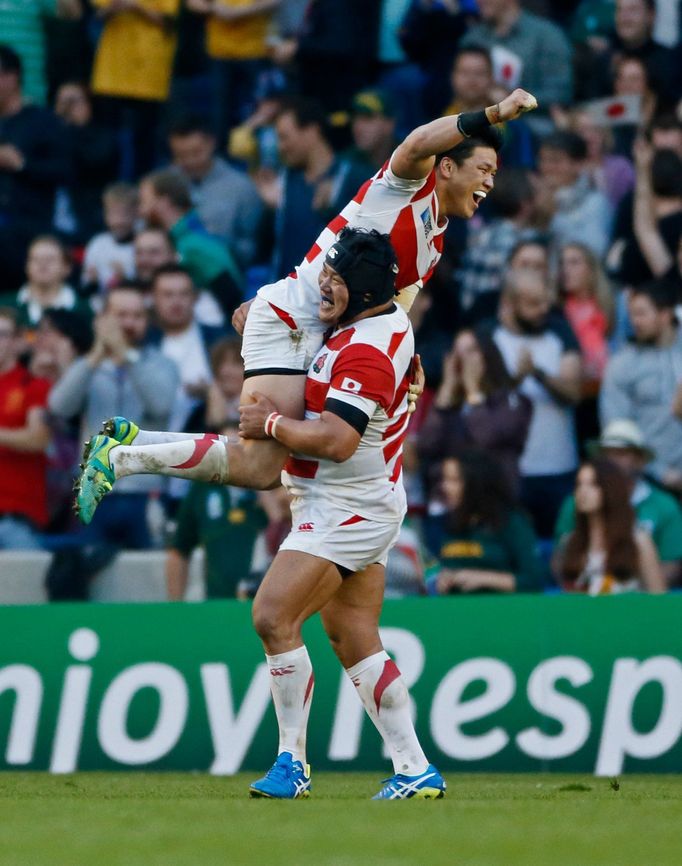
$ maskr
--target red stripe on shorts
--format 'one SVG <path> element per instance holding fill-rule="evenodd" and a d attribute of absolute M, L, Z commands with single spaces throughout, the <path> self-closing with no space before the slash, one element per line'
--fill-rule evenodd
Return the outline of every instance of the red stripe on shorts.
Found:
<path fill-rule="evenodd" d="M 293 330 L 297 330 L 298 328 L 297 324 L 294 319 L 290 314 L 278 307 L 269 301 L 269 305 L 276 314 L 289 328 Z"/>

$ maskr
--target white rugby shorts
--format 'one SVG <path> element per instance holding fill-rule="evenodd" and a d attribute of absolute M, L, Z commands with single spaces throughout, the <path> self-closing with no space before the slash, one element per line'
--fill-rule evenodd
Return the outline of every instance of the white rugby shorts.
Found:
<path fill-rule="evenodd" d="M 293 316 L 262 297 L 256 296 L 249 310 L 243 335 L 242 352 L 246 377 L 258 374 L 306 374 L 311 363 L 321 346 L 326 327 L 318 320 L 297 321 Z"/>
<path fill-rule="evenodd" d="M 402 520 L 381 523 L 355 514 L 347 509 L 336 506 L 327 499 L 316 499 L 294 496 L 291 503 L 292 521 L 292 530 L 280 546 L 280 550 L 296 550 L 323 558 L 352 572 L 360 571 L 370 565 L 377 563 L 385 566 L 391 548 L 397 540 Z"/>

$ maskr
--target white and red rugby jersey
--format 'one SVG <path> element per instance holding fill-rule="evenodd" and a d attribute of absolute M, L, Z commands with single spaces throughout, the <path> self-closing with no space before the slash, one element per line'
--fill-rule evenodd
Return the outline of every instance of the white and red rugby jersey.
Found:
<path fill-rule="evenodd" d="M 318 279 L 327 252 L 339 232 L 347 225 L 377 230 L 389 235 L 398 259 L 399 272 L 396 281 L 397 290 L 416 284 L 420 288 L 429 279 L 437 262 L 441 257 L 447 220 L 439 218 L 437 198 L 435 192 L 436 175 L 434 170 L 425 178 L 417 180 L 402 179 L 391 171 L 390 160 L 362 186 L 356 195 L 324 229 L 295 272 L 275 283 L 262 287 L 257 293 L 294 319 L 297 327 L 304 327 L 311 322 L 317 326 L 320 297 Z"/>
<path fill-rule="evenodd" d="M 288 459 L 282 474 L 283 483 L 293 495 L 322 498 L 351 511 L 354 517 L 389 522 L 401 519 L 406 509 L 405 495 L 402 483 L 402 448 L 409 422 L 407 397 L 414 351 L 414 336 L 406 314 L 397 304 L 395 310 L 336 329 L 317 354 L 308 371 L 305 391 L 306 419 L 318 419 L 325 406 L 360 431 L 365 426 L 357 451 L 346 461 L 341 463 L 294 454 Z"/>

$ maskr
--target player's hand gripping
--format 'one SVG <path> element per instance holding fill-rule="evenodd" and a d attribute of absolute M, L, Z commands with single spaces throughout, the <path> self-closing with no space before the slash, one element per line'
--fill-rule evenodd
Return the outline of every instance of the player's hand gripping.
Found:
<path fill-rule="evenodd" d="M 494 124 L 509 121 L 516 119 L 525 113 L 536 109 L 538 104 L 536 98 L 530 93 L 518 87 L 508 96 L 494 106 L 486 108 L 486 114 L 490 122 Z"/>
<path fill-rule="evenodd" d="M 250 439 L 265 439 L 269 438 L 265 432 L 265 421 L 270 414 L 277 411 L 277 408 L 273 402 L 263 395 L 257 392 L 252 393 L 253 402 L 249 404 L 243 404 L 239 406 L 240 415 L 239 434 L 241 438 Z"/>
<path fill-rule="evenodd" d="M 424 390 L 425 384 L 425 376 L 420 357 L 417 353 L 414 358 L 413 371 L 413 380 L 409 387 L 407 398 L 408 398 L 408 405 L 407 410 L 409 414 L 413 414 L 416 410 L 417 406 L 417 402 Z"/>
<path fill-rule="evenodd" d="M 232 324 L 234 328 L 240 336 L 243 335 L 245 325 L 249 310 L 254 300 L 250 300 L 241 304 L 234 312 L 232 318 Z"/>

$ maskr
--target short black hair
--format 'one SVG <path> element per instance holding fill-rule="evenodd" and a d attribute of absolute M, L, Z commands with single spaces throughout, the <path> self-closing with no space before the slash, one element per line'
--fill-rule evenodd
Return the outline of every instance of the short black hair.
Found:
<path fill-rule="evenodd" d="M 173 118 L 168 125 L 167 131 L 168 137 L 182 137 L 194 134 L 201 134 L 211 137 L 215 137 L 212 127 L 206 118 L 198 114 L 183 114 Z"/>
<path fill-rule="evenodd" d="M 328 141 L 330 133 L 330 127 L 329 120 L 322 105 L 316 100 L 298 96 L 293 96 L 283 99 L 276 117 L 279 118 L 287 114 L 293 114 L 296 124 L 300 127 L 318 126 L 323 137 Z"/>
<path fill-rule="evenodd" d="M 668 310 L 672 311 L 680 302 L 680 295 L 678 287 L 674 281 L 665 277 L 657 279 L 648 280 L 632 288 L 631 292 L 631 296 L 642 296 L 647 298 L 659 311 Z"/>
<path fill-rule="evenodd" d="M 565 153 L 571 159 L 575 161 L 583 161 L 587 156 L 587 145 L 583 138 L 577 133 L 567 130 L 557 130 L 544 137 L 540 142 L 540 149 L 545 149 L 559 151 Z"/>
<path fill-rule="evenodd" d="M 185 276 L 190 282 L 192 287 L 196 292 L 196 286 L 193 278 L 188 268 L 179 263 L 169 262 L 169 263 L 162 265 L 154 271 L 151 281 L 152 289 L 159 278 L 168 275 L 178 275 Z"/>
<path fill-rule="evenodd" d="M 495 126 L 490 126 L 480 133 L 465 139 L 450 149 L 436 156 L 436 166 L 440 163 L 443 158 L 447 157 L 453 160 L 457 166 L 461 166 L 473 153 L 478 147 L 493 148 L 497 154 L 502 147 L 503 143 L 502 135 Z"/>
<path fill-rule="evenodd" d="M 23 73 L 23 64 L 20 56 L 13 48 L 3 42 L 0 46 L 0 71 L 5 72 L 14 72 L 21 82 Z"/>
<path fill-rule="evenodd" d="M 59 308 L 46 309 L 43 315 L 42 320 L 68 339 L 72 344 L 79 356 L 86 354 L 92 347 L 94 340 L 91 318 L 84 313 L 78 311 Z"/>

